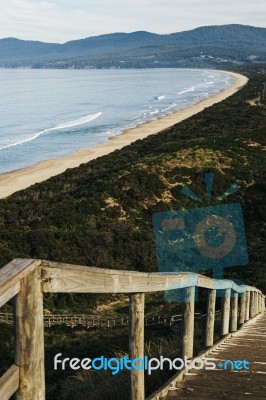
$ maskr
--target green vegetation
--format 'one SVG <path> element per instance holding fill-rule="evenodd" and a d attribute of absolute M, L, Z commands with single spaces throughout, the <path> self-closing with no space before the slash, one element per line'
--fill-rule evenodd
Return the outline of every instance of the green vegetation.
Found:
<path fill-rule="evenodd" d="M 32 257 L 101 267 L 147 271 L 157 271 L 151 217 L 155 211 L 172 210 L 195 207 L 195 202 L 179 193 L 183 184 L 189 184 L 192 189 L 201 196 L 205 195 L 203 176 L 204 171 L 210 170 L 215 173 L 214 196 L 220 195 L 235 180 L 241 188 L 238 193 L 229 198 L 229 202 L 239 202 L 243 204 L 250 259 L 249 267 L 234 269 L 239 279 L 263 288 L 265 281 L 263 234 L 265 229 L 265 152 L 266 110 L 265 106 L 252 106 L 246 101 L 253 99 L 266 78 L 261 69 L 247 71 L 250 78 L 248 85 L 230 98 L 207 109 L 158 135 L 151 136 L 104 157 L 95 160 L 19 192 L 0 202 L 0 265 L 3 265 L 15 257 Z M 232 269 L 228 269 L 228 274 L 232 275 Z"/>
<path fill-rule="evenodd" d="M 55 44 L 32 41 L 26 41 L 10 38 L 0 40 L 0 50 L 1 56 L 0 63 L 1 67 L 15 68 L 19 67 L 42 68 L 80 69 L 87 68 L 146 68 L 179 67 L 198 68 L 224 66 L 230 67 L 236 64 L 248 63 L 247 64 L 266 62 L 266 29 L 244 25 L 232 24 L 219 26 L 206 26 L 187 31 L 161 35 L 143 31 L 128 33 L 116 33 L 91 37 L 84 39 L 71 41 L 63 44 Z"/>
<path fill-rule="evenodd" d="M 266 77 L 266 66 L 242 70 L 250 79 L 249 83 L 236 94 L 171 128 L 105 156 L 17 193 L 6 199 L 0 201 L 0 261 L 1 267 L 15 257 L 30 257 L 109 268 L 153 271 L 157 270 L 151 218 L 154 212 L 196 207 L 195 202 L 179 193 L 184 183 L 201 196 L 206 196 L 203 175 L 207 171 L 215 172 L 214 196 L 218 196 L 234 182 L 238 183 L 240 190 L 229 198 L 227 202 L 239 202 L 243 205 L 250 263 L 245 267 L 227 268 L 226 275 L 256 286 L 265 291 L 265 217 L 266 213 L 265 190 L 265 166 L 266 100 L 261 98 L 260 104 L 252 102 L 262 90 Z M 126 329 L 105 332 L 55 327 L 46 332 L 46 352 L 48 395 L 49 399 L 127 399 L 128 377 L 120 375 L 118 381 L 109 376 L 102 377 L 85 373 L 74 375 L 72 371 L 57 375 L 51 370 L 53 356 L 60 351 L 69 357 L 128 353 Z M 45 298 L 45 307 L 51 310 L 63 310 L 89 312 L 99 312 L 99 306 L 106 302 L 106 296 L 82 296 L 50 295 Z M 152 355 L 177 356 L 180 352 L 179 335 L 166 329 L 146 329 L 146 346 Z M 0 334 L 1 349 L 3 348 L 4 359 L 0 360 L 3 369 L 11 356 L 12 342 L 6 338 L 11 334 L 10 327 L 5 327 Z M 160 312 L 167 309 L 158 293 L 157 297 L 148 297 L 147 312 Z M 165 381 L 166 376 L 153 374 L 147 384 L 148 393 Z M 127 304 L 124 300 L 112 310 L 112 315 L 127 315 Z M 199 326 L 197 330 L 196 352 L 202 349 L 203 328 Z M 112 396 L 102 390 L 112 386 Z M 203 301 L 196 307 L 203 310 L 205 305 Z"/>

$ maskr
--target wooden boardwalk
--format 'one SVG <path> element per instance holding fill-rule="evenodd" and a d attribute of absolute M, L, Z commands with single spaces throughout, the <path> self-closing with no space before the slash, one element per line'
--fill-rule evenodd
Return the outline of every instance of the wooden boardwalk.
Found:
<path fill-rule="evenodd" d="M 22 259 L 15 259 L 0 270 L 0 308 L 14 298 L 15 344 L 15 353 L 14 362 L 0 378 L 0 400 L 8 400 L 15 394 L 18 400 L 45 400 L 44 326 L 43 309 L 43 293 L 121 293 L 129 295 L 129 313 L 126 322 L 129 326 L 129 356 L 131 360 L 144 358 L 145 293 L 161 292 L 172 288 L 184 290 L 185 295 L 183 304 L 181 340 L 182 344 L 182 358 L 192 359 L 194 340 L 199 340 L 194 333 L 195 308 L 194 299 L 196 288 L 207 290 L 205 345 L 208 357 L 215 357 L 218 365 L 228 358 L 233 361 L 245 359 L 251 363 L 251 370 L 244 372 L 223 371 L 220 367 L 212 371 L 190 371 L 182 382 L 181 378 L 187 371 L 183 371 L 166 383 L 146 400 L 179 399 L 222 399 L 239 400 L 243 398 L 258 399 L 265 399 L 265 338 L 266 328 L 264 312 L 265 308 L 265 297 L 259 288 L 247 285 L 238 285 L 234 281 L 214 279 L 194 273 L 142 273 L 133 271 L 106 269 L 60 263 L 42 260 Z M 132 368 L 130 372 L 130 400 L 145 400 L 145 377 L 143 368 Z M 221 335 L 223 339 L 213 347 L 216 309 L 216 290 L 223 290 L 221 317 Z M 59 323 L 61 316 L 54 322 Z M 181 317 L 175 316 L 177 320 Z"/>
<path fill-rule="evenodd" d="M 44 327 L 49 328 L 56 325 L 64 325 L 73 328 L 78 326 L 82 326 L 88 328 L 109 328 L 125 326 L 129 326 L 129 316 L 117 318 L 112 317 L 83 314 L 52 314 L 50 315 L 44 315 L 43 319 L 44 323 Z M 182 314 L 173 315 L 165 314 L 148 314 L 144 316 L 144 325 L 149 326 L 164 325 L 174 329 L 181 328 L 182 320 Z M 14 314 L 10 313 L 0 313 L 0 323 L 13 326 L 14 324 Z M 207 314 L 195 313 L 195 319 L 199 319 L 206 318 Z M 219 318 L 222 311 L 218 310 L 215 314 L 215 318 Z"/>
<path fill-rule="evenodd" d="M 214 370 L 191 370 L 184 374 L 184 378 L 176 384 L 177 388 L 170 390 L 165 399 L 170 400 L 183 400 L 187 399 L 200 400 L 213 399 L 218 400 L 223 399 L 237 400 L 248 399 L 252 400 L 257 399 L 266 399 L 266 312 L 256 317 L 250 321 L 239 331 L 238 331 L 210 351 L 207 357 L 215 358 L 216 364 L 223 363 L 227 360 L 246 360 L 250 362 L 250 371 L 233 371 L 228 364 L 226 370 L 218 368 Z"/>

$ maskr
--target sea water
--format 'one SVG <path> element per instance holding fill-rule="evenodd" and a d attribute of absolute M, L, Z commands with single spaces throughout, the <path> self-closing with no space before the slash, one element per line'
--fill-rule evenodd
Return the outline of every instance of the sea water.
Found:
<path fill-rule="evenodd" d="M 88 148 L 104 142 L 110 137 L 118 134 L 127 129 L 187 107 L 222 90 L 231 84 L 233 78 L 221 71 L 188 69 L 161 69 L 95 70 L 43 70 L 21 69 L 0 69 L 0 173 L 9 171 L 32 165 L 40 161 L 68 155 L 81 148 Z"/>

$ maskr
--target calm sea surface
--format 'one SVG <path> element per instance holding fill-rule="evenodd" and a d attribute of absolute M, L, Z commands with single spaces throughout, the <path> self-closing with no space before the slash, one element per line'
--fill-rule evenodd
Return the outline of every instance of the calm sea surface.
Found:
<path fill-rule="evenodd" d="M 110 70 L 16 70 L 0 69 L 0 173 L 9 171 L 31 165 L 42 160 L 61 157 L 72 153 L 79 148 L 91 147 L 104 142 L 110 137 L 119 133 L 125 129 L 170 113 L 189 106 L 219 91 L 232 83 L 232 78 L 223 72 L 208 70 L 176 69 Z"/>

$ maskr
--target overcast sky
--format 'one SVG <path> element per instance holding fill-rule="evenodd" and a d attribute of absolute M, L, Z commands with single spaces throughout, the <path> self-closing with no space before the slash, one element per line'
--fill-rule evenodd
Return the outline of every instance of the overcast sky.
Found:
<path fill-rule="evenodd" d="M 40 40 L 47 42 L 65 42 L 69 40 L 82 38 L 106 33 L 119 32 L 130 32 L 140 30 L 145 30 L 157 33 L 169 33 L 192 29 L 199 26 L 235 23 L 266 27 L 266 0 L 261 0 L 0 0 L 0 38 L 9 37 L 16 37 L 22 39 Z"/>

